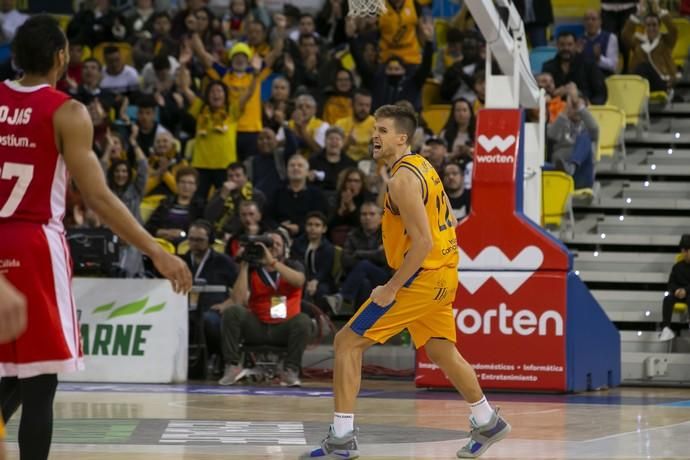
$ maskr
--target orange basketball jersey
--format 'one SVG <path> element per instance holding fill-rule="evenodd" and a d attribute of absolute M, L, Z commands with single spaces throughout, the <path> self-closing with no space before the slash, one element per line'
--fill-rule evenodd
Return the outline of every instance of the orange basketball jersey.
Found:
<path fill-rule="evenodd" d="M 429 162 L 418 154 L 407 154 L 396 161 L 391 170 L 391 177 L 404 168 L 413 173 L 419 180 L 420 188 L 408 191 L 411 193 L 421 193 L 424 201 L 427 219 L 432 235 L 433 247 L 421 265 L 422 269 L 432 270 L 444 267 L 457 267 L 458 261 L 458 253 L 455 229 L 452 218 L 452 210 L 448 208 L 448 201 L 440 178 Z M 384 249 L 389 266 L 397 270 L 402 263 L 404 257 L 411 245 L 411 239 L 407 234 L 401 217 L 395 204 L 386 192 L 382 228 Z"/>

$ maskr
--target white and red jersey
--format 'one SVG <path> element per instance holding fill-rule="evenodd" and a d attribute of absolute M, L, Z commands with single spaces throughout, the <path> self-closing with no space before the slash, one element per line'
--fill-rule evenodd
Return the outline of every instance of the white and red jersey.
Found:
<path fill-rule="evenodd" d="M 32 377 L 37 375 L 74 371 L 84 368 L 75 306 L 71 288 L 71 260 L 64 234 L 62 220 L 64 215 L 68 176 L 64 160 L 57 148 L 53 123 L 54 114 L 69 97 L 47 85 L 24 87 L 15 82 L 0 83 L 0 272 L 27 298 L 28 324 L 26 331 L 13 342 L 0 345 L 0 376 Z"/>
<path fill-rule="evenodd" d="M 70 97 L 48 85 L 25 87 L 16 82 L 6 81 L 0 84 L 0 223 L 18 221 L 48 225 L 57 230 L 62 230 L 62 220 L 64 215 L 67 185 L 67 170 L 63 159 L 56 146 L 53 119 L 54 112 Z"/>

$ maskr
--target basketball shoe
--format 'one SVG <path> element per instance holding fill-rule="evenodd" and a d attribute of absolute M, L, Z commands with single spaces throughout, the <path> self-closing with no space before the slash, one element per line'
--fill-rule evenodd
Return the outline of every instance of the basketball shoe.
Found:
<path fill-rule="evenodd" d="M 357 429 L 345 436 L 339 438 L 335 436 L 333 425 L 331 425 L 327 437 L 321 442 L 321 446 L 301 456 L 299 460 L 304 460 L 316 458 L 321 459 L 336 459 L 343 460 L 359 458 L 359 453 L 357 439 Z"/>
<path fill-rule="evenodd" d="M 470 416 L 470 421 L 472 429 L 470 435 L 470 441 L 457 452 L 457 457 L 462 458 L 476 458 L 483 454 L 490 446 L 506 437 L 511 432 L 511 427 L 503 418 L 498 415 L 498 410 L 495 410 L 489 422 L 482 426 L 478 426 L 474 418 Z"/>

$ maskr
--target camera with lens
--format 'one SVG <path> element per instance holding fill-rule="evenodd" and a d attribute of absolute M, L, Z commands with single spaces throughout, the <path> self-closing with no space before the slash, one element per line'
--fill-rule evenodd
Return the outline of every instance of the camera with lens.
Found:
<path fill-rule="evenodd" d="M 267 247 L 269 249 L 271 249 L 273 245 L 273 238 L 268 234 L 264 234 L 260 235 L 244 235 L 240 237 L 239 242 L 240 246 L 244 248 L 244 250 L 240 257 L 236 258 L 239 262 L 244 261 L 250 265 L 255 267 L 260 266 L 262 261 L 264 258 L 264 250 L 260 243 Z"/>

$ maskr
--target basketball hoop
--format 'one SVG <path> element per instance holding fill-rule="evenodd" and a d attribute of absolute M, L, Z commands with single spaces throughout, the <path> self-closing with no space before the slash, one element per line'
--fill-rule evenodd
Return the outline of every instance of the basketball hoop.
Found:
<path fill-rule="evenodd" d="M 349 15 L 355 17 L 376 17 L 385 12 L 386 11 L 385 0 L 348 0 L 349 4 Z"/>

